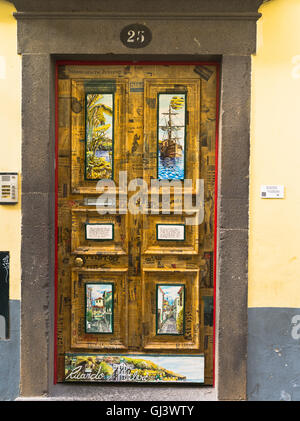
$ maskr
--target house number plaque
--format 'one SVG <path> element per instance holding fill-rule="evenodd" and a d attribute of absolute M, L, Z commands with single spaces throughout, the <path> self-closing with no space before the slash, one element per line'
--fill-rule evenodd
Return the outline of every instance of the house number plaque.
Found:
<path fill-rule="evenodd" d="M 147 46 L 151 42 L 152 38 L 152 34 L 149 28 L 144 25 L 140 24 L 132 24 L 123 28 L 120 34 L 120 38 L 122 42 L 126 47 L 131 48 L 142 48 Z"/>

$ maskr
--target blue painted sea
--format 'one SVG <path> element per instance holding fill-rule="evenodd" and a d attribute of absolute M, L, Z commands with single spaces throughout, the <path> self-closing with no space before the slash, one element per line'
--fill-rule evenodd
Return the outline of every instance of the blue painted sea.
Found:
<path fill-rule="evenodd" d="M 168 158 L 162 159 L 159 154 L 158 163 L 158 179 L 176 180 L 182 180 L 185 178 L 184 169 L 184 156 L 176 158 Z"/>

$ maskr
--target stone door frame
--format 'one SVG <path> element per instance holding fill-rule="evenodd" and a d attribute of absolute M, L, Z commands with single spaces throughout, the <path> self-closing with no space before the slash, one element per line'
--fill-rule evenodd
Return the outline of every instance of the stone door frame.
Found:
<path fill-rule="evenodd" d="M 145 3 L 140 0 L 112 0 L 108 2 L 89 0 L 84 11 L 77 0 L 60 1 L 44 2 L 37 0 L 14 0 L 18 25 L 18 53 L 22 55 L 22 236 L 21 255 L 22 277 L 21 316 L 21 396 L 77 397 L 81 399 L 116 400 L 131 400 L 134 394 L 145 400 L 231 400 L 246 399 L 247 359 L 248 222 L 249 186 L 249 157 L 251 58 L 256 49 L 256 22 L 260 15 L 257 10 L 262 0 L 246 0 L 240 3 L 233 0 L 203 0 L 196 2 L 163 0 L 164 12 L 147 9 L 154 0 Z M 216 379 L 214 387 L 202 387 L 99 385 L 53 385 L 54 349 L 55 193 L 55 64 L 58 59 L 97 61 L 130 61 L 134 60 L 173 61 L 217 61 L 221 62 L 218 186 L 216 325 L 216 344 L 215 357 Z M 153 39 L 147 47 L 130 51 L 119 40 L 120 31 L 125 25 L 140 22 L 151 28 Z"/>

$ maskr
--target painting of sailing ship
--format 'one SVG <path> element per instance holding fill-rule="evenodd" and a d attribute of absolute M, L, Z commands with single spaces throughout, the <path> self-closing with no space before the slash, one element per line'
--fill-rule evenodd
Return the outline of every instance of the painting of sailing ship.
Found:
<path fill-rule="evenodd" d="M 86 333 L 113 333 L 113 283 L 107 283 L 99 284 L 91 283 L 86 285 Z"/>
<path fill-rule="evenodd" d="M 164 179 L 171 180 L 175 179 L 182 180 L 185 178 L 185 143 L 186 121 L 186 94 L 174 94 L 160 93 L 158 97 L 158 179 Z"/>
<path fill-rule="evenodd" d="M 184 333 L 184 301 L 185 287 L 183 284 L 171 285 L 165 285 L 157 284 L 157 312 L 156 316 L 157 320 L 157 334 L 163 334 L 180 335 Z"/>
<path fill-rule="evenodd" d="M 91 180 L 109 179 L 113 178 L 113 137 L 114 131 L 113 122 L 114 100 L 114 93 L 92 93 L 86 95 L 86 149 L 85 172 L 86 179 Z"/>

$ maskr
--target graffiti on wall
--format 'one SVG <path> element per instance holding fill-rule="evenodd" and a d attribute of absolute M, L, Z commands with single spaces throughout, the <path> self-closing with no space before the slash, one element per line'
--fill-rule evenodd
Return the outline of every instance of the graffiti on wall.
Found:
<path fill-rule="evenodd" d="M 0 339 L 4 339 L 8 337 L 8 333 L 9 311 L 9 252 L 0 252 Z"/>

